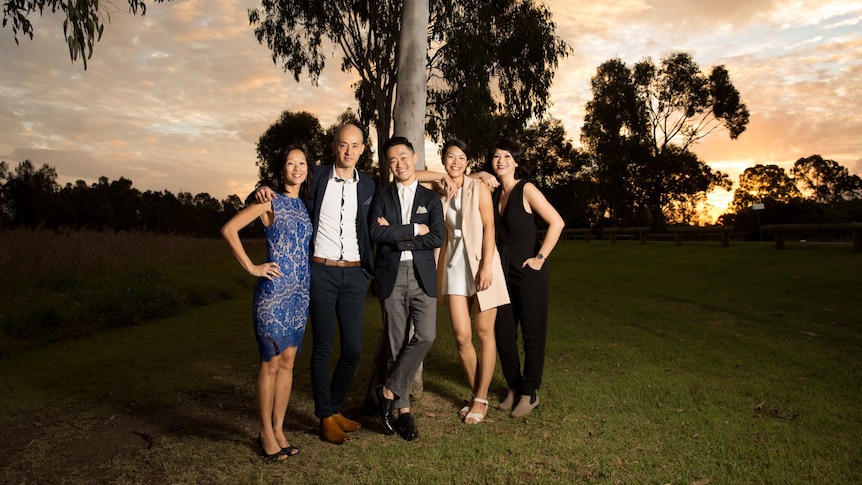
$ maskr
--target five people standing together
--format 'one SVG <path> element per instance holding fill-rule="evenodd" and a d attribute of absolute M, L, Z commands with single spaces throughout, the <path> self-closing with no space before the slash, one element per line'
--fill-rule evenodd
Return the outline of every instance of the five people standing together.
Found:
<path fill-rule="evenodd" d="M 320 434 L 323 440 L 340 445 L 362 425 L 341 414 L 347 391 L 358 365 L 364 325 L 364 302 L 370 278 L 372 293 L 381 300 L 387 362 L 383 383 L 372 390 L 384 434 L 398 434 L 408 442 L 420 436 L 410 411 L 409 384 L 436 339 L 436 298 L 444 296 L 472 397 L 458 415 L 468 424 L 481 423 L 488 411 L 488 394 L 498 352 L 509 392 L 498 408 L 511 410 L 512 417 L 527 415 L 540 403 L 536 392 L 541 384 L 547 331 L 548 273 L 544 265 L 563 229 L 562 218 L 534 185 L 526 181 L 526 164 L 520 144 L 501 139 L 488 154 L 487 167 L 500 179 L 493 196 L 487 184 L 465 174 L 469 155 L 466 145 L 456 139 L 445 144 L 443 150 L 445 193 L 442 197 L 419 183 L 442 180 L 439 173 L 415 170 L 417 157 L 411 142 L 402 137 L 393 137 L 381 147 L 395 182 L 376 191 L 374 182 L 355 168 L 365 146 L 363 133 L 357 126 L 347 123 L 334 132 L 335 165 L 317 167 L 313 174 L 304 149 L 293 147 L 284 154 L 282 195 L 264 186 L 256 192 L 259 202 L 240 212 L 221 231 L 245 271 L 258 277 L 253 314 L 261 360 L 257 391 L 261 428 L 259 443 L 266 459 L 284 459 L 299 452 L 283 435 L 282 425 L 290 394 L 295 357 L 301 345 L 307 314 L 312 328 L 311 380 L 315 415 L 320 421 Z M 265 264 L 254 265 L 243 249 L 237 232 L 259 217 L 264 224 L 269 253 Z M 329 371 L 338 320 L 340 354 L 333 370 Z M 543 241 L 537 242 L 536 214 L 549 226 Z M 517 345 L 518 326 L 522 332 L 525 360 L 522 373 Z M 473 329 L 479 339 L 479 353 L 472 344 Z M 479 307 L 471 325 L 471 312 L 474 302 Z M 372 258 L 372 243 L 377 245 L 376 257 Z"/>

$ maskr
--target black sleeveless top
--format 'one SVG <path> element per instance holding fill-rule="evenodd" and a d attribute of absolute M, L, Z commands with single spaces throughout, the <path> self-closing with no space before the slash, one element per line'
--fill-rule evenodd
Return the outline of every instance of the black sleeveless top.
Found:
<path fill-rule="evenodd" d="M 516 184 L 509 196 L 506 206 L 502 212 L 499 211 L 499 203 L 502 192 L 502 186 L 498 187 L 493 194 L 495 221 L 496 240 L 503 264 L 504 270 L 508 277 L 512 271 L 519 273 L 525 271 L 521 266 L 525 260 L 535 256 L 540 246 L 537 240 L 537 228 L 533 214 L 528 213 L 524 210 L 523 191 L 527 180 L 523 179 Z M 539 271 L 546 271 L 544 267 Z"/>

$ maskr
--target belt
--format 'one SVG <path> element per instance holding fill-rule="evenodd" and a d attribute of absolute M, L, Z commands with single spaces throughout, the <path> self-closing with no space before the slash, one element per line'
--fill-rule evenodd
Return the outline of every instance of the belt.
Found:
<path fill-rule="evenodd" d="M 326 266 L 337 267 L 357 267 L 361 266 L 361 261 L 350 261 L 327 259 L 319 257 L 312 257 L 312 262 L 322 264 Z"/>

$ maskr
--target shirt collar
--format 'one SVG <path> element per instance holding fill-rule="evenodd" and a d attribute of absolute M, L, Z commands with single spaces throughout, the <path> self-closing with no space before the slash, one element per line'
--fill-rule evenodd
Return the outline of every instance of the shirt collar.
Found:
<path fill-rule="evenodd" d="M 359 174 L 358 169 L 354 167 L 353 172 L 354 170 L 354 177 L 351 179 L 345 179 L 338 177 L 334 165 L 331 176 L 331 180 L 332 179 L 338 182 L 353 183 L 358 182 L 359 178 Z"/>
<path fill-rule="evenodd" d="M 396 182 L 399 192 L 405 191 L 414 192 L 415 192 L 416 189 L 418 185 L 418 179 L 414 179 L 412 183 L 408 185 L 404 185 L 400 183 Z"/>

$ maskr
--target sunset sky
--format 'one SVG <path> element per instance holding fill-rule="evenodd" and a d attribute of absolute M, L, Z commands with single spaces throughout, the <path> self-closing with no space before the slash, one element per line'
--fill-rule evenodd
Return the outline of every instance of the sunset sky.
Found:
<path fill-rule="evenodd" d="M 114 13 L 85 72 L 81 61 L 71 64 L 62 35 L 62 18 L 49 15 L 35 21 L 35 40 L 20 36 L 17 47 L 9 25 L 0 32 L 0 158 L 12 167 L 26 159 L 56 167 L 61 185 L 80 179 L 92 184 L 100 176 L 130 178 L 138 189 L 205 192 L 220 199 L 235 193 L 244 197 L 256 183 L 255 143 L 284 110 L 313 112 L 326 128 L 347 108 L 357 109 L 349 86 L 355 77 L 339 72 L 339 56 L 334 52 L 317 87 L 304 78 L 299 84 L 273 64 L 268 49 L 257 42 L 247 20 L 247 9 L 261 4 L 248 0 L 175 0 L 170 3 L 151 5 L 145 17 L 132 17 L 122 12 Z M 578 146 L 584 107 L 591 97 L 589 82 L 599 64 L 617 56 L 630 66 L 648 56 L 657 61 L 671 52 L 688 51 L 704 71 L 717 64 L 725 64 L 752 116 L 747 130 L 734 142 L 723 132 L 713 133 L 693 150 L 713 168 L 730 173 L 735 184 L 741 171 L 758 163 L 773 163 L 789 169 L 796 159 L 815 154 L 837 161 L 858 175 L 862 169 L 862 1 L 758 0 L 693 1 L 685 0 L 621 0 L 610 6 L 587 0 L 542 1 L 551 11 L 560 36 L 572 47 L 572 54 L 561 61 L 552 90 L 551 116 L 562 120 L 570 139 Z M 733 194 L 722 191 L 709 197 L 715 211 L 722 212 Z"/>

